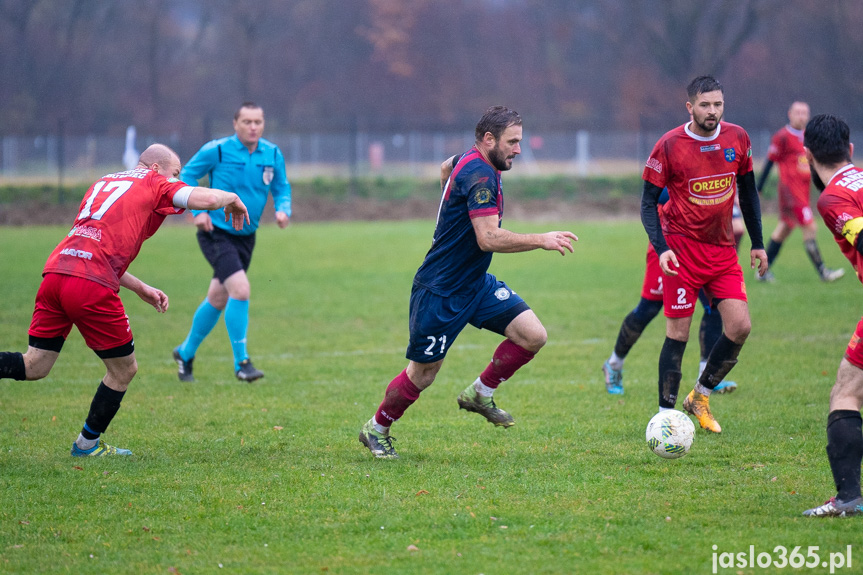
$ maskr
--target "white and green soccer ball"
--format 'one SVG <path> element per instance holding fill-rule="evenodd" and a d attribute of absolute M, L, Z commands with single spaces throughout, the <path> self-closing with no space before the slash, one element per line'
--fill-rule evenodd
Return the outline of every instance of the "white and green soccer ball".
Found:
<path fill-rule="evenodd" d="M 685 456 L 689 451 L 694 440 L 695 432 L 694 424 L 685 413 L 675 410 L 667 410 L 657 413 L 648 423 L 645 434 L 648 447 L 657 455 L 666 459 L 675 459 Z"/>

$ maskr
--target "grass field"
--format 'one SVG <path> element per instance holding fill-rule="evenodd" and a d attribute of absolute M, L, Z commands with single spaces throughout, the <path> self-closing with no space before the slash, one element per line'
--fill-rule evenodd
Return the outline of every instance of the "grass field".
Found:
<path fill-rule="evenodd" d="M 611 350 L 620 322 L 638 300 L 647 242 L 639 221 L 556 223 L 506 222 L 515 231 L 573 230 L 580 237 L 574 257 L 542 252 L 496 256 L 491 269 L 528 301 L 547 327 L 550 342 L 537 358 L 501 387 L 495 398 L 519 423 L 503 431 L 456 407 L 455 397 L 485 366 L 500 338 L 469 328 L 456 341 L 436 382 L 392 429 L 401 460 L 377 461 L 357 441 L 358 428 L 374 413 L 387 383 L 404 367 L 410 281 L 431 241 L 432 213 L 428 221 L 320 224 L 261 228 L 250 274 L 253 288 L 249 350 L 266 377 L 251 385 L 235 381 L 223 322 L 200 349 L 195 364 L 197 383 L 178 383 L 170 351 L 183 339 L 210 274 L 188 226 L 166 225 L 143 249 L 130 271 L 170 295 L 171 309 L 162 316 L 127 292 L 122 294 L 134 331 L 140 369 L 105 439 L 136 454 L 128 459 L 74 460 L 68 455 L 104 369 L 74 330 L 51 376 L 39 382 L 0 381 L 0 573 L 550 573 L 711 573 L 715 553 L 765 552 L 780 560 L 776 547 L 817 547 L 821 561 L 860 542 L 859 520 L 806 519 L 800 513 L 835 493 L 824 449 L 827 400 L 839 360 L 861 312 L 860 286 L 852 272 L 832 286 L 818 282 L 795 231 L 778 260 L 775 285 L 748 282 L 753 330 L 732 376 L 741 386 L 735 394 L 713 398 L 713 411 L 725 430 L 719 437 L 698 430 L 691 454 L 672 462 L 655 457 L 644 444 L 644 426 L 656 410 L 657 358 L 665 330 L 661 318 L 651 324 L 626 361 L 624 397 L 606 395 L 599 370 Z M 0 228 L 0 350 L 22 350 L 44 259 L 67 228 Z M 684 394 L 695 380 L 699 353 L 695 330 L 684 360 Z M 823 228 L 819 243 L 829 266 L 848 266 Z M 796 570 L 744 566 L 718 569 L 723 573 L 770 573 Z M 852 566 L 835 572 L 859 572 L 863 550 L 856 547 Z M 805 573 L 829 573 L 821 564 Z M 776 222 L 767 218 L 765 237 Z"/>

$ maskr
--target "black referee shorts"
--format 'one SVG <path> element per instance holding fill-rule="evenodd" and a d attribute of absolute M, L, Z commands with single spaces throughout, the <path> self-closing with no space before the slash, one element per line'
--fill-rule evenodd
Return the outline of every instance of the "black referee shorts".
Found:
<path fill-rule="evenodd" d="M 198 231 L 197 236 L 199 245 L 204 256 L 214 270 L 213 277 L 223 282 L 229 277 L 240 270 L 247 271 L 250 265 L 253 250 L 255 245 L 256 237 L 254 233 L 250 235 L 233 235 L 218 228 L 214 228 L 212 232 Z"/>

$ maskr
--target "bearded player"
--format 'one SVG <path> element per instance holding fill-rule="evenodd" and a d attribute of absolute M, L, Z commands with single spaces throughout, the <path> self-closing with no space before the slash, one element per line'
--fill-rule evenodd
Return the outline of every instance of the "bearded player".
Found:
<path fill-rule="evenodd" d="M 433 382 L 457 336 L 469 324 L 505 336 L 486 368 L 457 398 L 458 407 L 479 414 L 494 425 L 506 428 L 515 424 L 512 416 L 496 406 L 493 395 L 498 386 L 531 360 L 547 341 L 545 328 L 523 299 L 488 271 L 493 252 L 513 253 L 541 249 L 561 253 L 572 252 L 576 236 L 569 231 L 555 231 L 542 234 L 517 234 L 502 228 L 504 199 L 501 184 L 501 173 L 510 169 L 514 158 L 519 154 L 523 120 L 516 112 L 502 106 L 494 106 L 486 111 L 475 127 L 475 146 L 459 158 L 444 186 L 432 245 L 414 278 L 410 300 L 408 366 L 389 383 L 377 412 L 360 430 L 359 440 L 377 458 L 398 458 L 389 429 Z"/>
<path fill-rule="evenodd" d="M 850 142 L 850 130 L 844 121 L 834 116 L 821 114 L 815 117 L 807 124 L 804 139 L 805 152 L 816 188 L 823 191 L 817 203 L 817 208 L 843 254 L 857 271 L 858 279 L 863 280 L 863 172 L 851 163 L 853 146 Z M 863 513 L 863 498 L 861 494 L 861 461 L 863 457 L 863 438 L 860 409 L 863 401 L 863 320 L 861 318 L 839 365 L 835 383 L 830 394 L 829 413 L 827 420 L 827 454 L 837 492 L 835 496 L 822 505 L 805 511 L 804 515 L 817 517 L 857 515 Z"/>
<path fill-rule="evenodd" d="M 736 364 L 738 355 L 751 329 L 751 325 L 743 276 L 738 260 L 732 228 L 735 189 L 739 195 L 739 203 L 751 243 L 750 261 L 763 274 L 768 268 L 762 237 L 760 205 L 753 172 L 750 137 L 740 126 L 721 121 L 724 110 L 724 93 L 721 84 L 711 76 L 699 76 L 688 85 L 686 106 L 693 118 L 690 122 L 666 133 L 654 146 L 643 172 L 642 221 L 650 241 L 659 258 L 660 267 L 664 275 L 663 300 L 666 319 L 666 338 L 659 356 L 659 410 L 675 408 L 681 377 L 681 366 L 699 290 L 703 288 L 720 313 L 724 331 L 711 350 L 704 370 L 683 404 L 684 409 L 695 416 L 702 428 L 718 434 L 722 430 L 710 410 L 708 397 Z M 661 226 L 656 204 L 664 187 L 668 188 L 669 200 L 664 206 Z"/>
<path fill-rule="evenodd" d="M 607 392 L 614 395 L 623 395 L 623 366 L 628 353 L 639 339 L 649 323 L 659 314 L 663 307 L 663 273 L 659 265 L 658 257 L 652 246 L 648 243 L 646 255 L 646 264 L 640 301 L 636 306 L 624 319 L 619 330 L 612 353 L 602 366 L 602 370 Z M 708 355 L 722 332 L 722 322 L 718 312 L 711 304 L 703 289 L 697 294 L 704 310 L 699 330 L 699 341 L 701 352 L 698 376 L 704 371 Z M 733 219 L 733 230 L 736 249 L 743 232 L 743 226 L 738 208 L 735 204 Z M 737 389 L 737 382 L 724 380 L 713 391 L 717 393 L 731 393 Z M 668 199 L 668 189 L 664 189 L 659 199 L 660 219 L 662 206 Z"/>

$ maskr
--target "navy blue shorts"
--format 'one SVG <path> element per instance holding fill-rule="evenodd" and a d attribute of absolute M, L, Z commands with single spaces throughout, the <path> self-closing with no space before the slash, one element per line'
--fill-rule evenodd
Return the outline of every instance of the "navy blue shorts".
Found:
<path fill-rule="evenodd" d="M 406 354 L 407 359 L 420 363 L 432 363 L 443 359 L 459 334 L 468 323 L 480 329 L 486 329 L 501 335 L 514 318 L 530 308 L 523 300 L 503 282 L 497 280 L 492 274 L 486 274 L 484 285 L 478 292 L 464 295 L 441 296 L 415 285 L 412 289 L 410 301 L 410 341 Z"/>
<path fill-rule="evenodd" d="M 197 231 L 197 238 L 199 245 L 204 256 L 214 270 L 213 277 L 223 283 L 228 277 L 241 270 L 248 271 L 255 243 L 255 234 L 245 235 L 233 235 L 218 228 L 214 228 L 213 232 Z"/>

